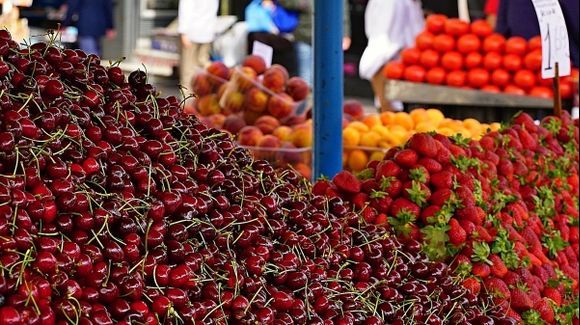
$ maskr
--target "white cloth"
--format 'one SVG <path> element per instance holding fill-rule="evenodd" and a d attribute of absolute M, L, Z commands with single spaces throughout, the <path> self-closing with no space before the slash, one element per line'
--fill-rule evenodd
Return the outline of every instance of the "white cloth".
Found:
<path fill-rule="evenodd" d="M 424 28 L 424 19 L 420 1 L 412 0 L 369 0 L 365 12 L 365 32 L 369 41 L 367 46 L 361 58 L 359 66 L 359 74 L 361 78 L 370 80 L 381 68 L 384 64 L 393 59 L 401 50 L 414 44 L 415 38 Z"/>
<path fill-rule="evenodd" d="M 195 43 L 210 43 L 214 41 L 217 21 L 217 17 L 219 5 L 219 0 L 179 0 L 178 17 L 178 32 L 181 34 L 185 34 L 189 40 Z"/>

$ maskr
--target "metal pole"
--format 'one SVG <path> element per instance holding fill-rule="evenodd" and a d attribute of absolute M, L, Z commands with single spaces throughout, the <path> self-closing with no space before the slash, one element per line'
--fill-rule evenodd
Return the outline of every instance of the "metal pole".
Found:
<path fill-rule="evenodd" d="M 315 9 L 314 22 L 314 36 L 313 40 L 314 50 L 314 142 L 313 168 L 315 178 L 323 176 L 332 177 L 342 170 L 342 117 L 343 95 L 343 53 L 342 49 L 343 25 L 343 14 L 344 6 L 343 1 L 331 0 L 313 0 Z"/>

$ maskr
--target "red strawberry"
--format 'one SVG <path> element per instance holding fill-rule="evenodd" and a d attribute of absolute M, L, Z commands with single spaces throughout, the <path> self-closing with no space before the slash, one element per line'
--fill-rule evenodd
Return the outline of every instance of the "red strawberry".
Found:
<path fill-rule="evenodd" d="M 488 135 L 484 135 L 479 141 L 482 148 L 487 152 L 491 152 L 495 147 L 495 142 L 492 137 L 493 136 Z"/>
<path fill-rule="evenodd" d="M 387 213 L 392 202 L 393 201 L 391 197 L 388 196 L 384 196 L 386 197 L 378 198 L 371 200 L 371 206 L 381 213 Z"/>
<path fill-rule="evenodd" d="M 469 206 L 464 208 L 456 210 L 456 216 L 461 220 L 465 220 L 470 221 L 477 226 L 481 226 L 483 224 L 485 216 L 482 217 L 479 212 L 475 206 Z"/>
<path fill-rule="evenodd" d="M 330 186 L 330 182 L 327 180 L 320 180 L 316 182 L 312 188 L 312 193 L 315 195 L 323 195 L 327 192 L 326 191 Z"/>
<path fill-rule="evenodd" d="M 452 195 L 453 194 L 452 190 L 448 189 L 439 189 L 430 195 L 429 199 L 429 203 L 436 205 L 443 206 L 449 199 Z"/>
<path fill-rule="evenodd" d="M 448 232 L 449 239 L 450 243 L 454 245 L 455 246 L 459 246 L 465 243 L 467 237 L 467 233 L 466 232 L 455 218 L 450 218 L 449 223 L 450 228 Z"/>
<path fill-rule="evenodd" d="M 472 191 L 469 189 L 465 187 L 461 186 L 462 187 L 457 188 L 455 192 L 458 198 L 465 208 L 466 207 L 470 207 L 475 206 L 475 199 Z"/>
<path fill-rule="evenodd" d="M 441 172 L 443 168 L 441 164 L 436 160 L 432 158 L 424 157 L 418 161 L 418 164 L 426 168 L 429 173 L 431 174 Z"/>
<path fill-rule="evenodd" d="M 438 173 L 436 173 L 431 175 L 430 181 L 431 185 L 435 186 L 438 189 L 451 189 L 451 188 L 453 184 L 453 174 L 448 171 L 442 171 Z"/>
<path fill-rule="evenodd" d="M 369 223 L 374 223 L 377 215 L 376 210 L 371 207 L 366 207 L 361 211 L 361 215 L 366 222 Z"/>
<path fill-rule="evenodd" d="M 369 195 L 363 192 L 355 194 L 352 198 L 351 201 L 354 207 L 356 207 L 357 210 L 360 210 L 364 208 L 369 200 Z"/>
<path fill-rule="evenodd" d="M 511 181 L 513 178 L 514 172 L 514 168 L 512 162 L 507 159 L 500 159 L 500 161 L 498 165 L 498 173 L 506 178 Z"/>
<path fill-rule="evenodd" d="M 453 144 L 452 143 L 449 147 L 449 151 L 450 151 L 452 156 L 456 157 L 467 156 L 465 149 L 457 145 Z"/>
<path fill-rule="evenodd" d="M 495 302 L 506 301 L 510 299 L 511 295 L 508 287 L 504 281 L 496 277 L 490 276 L 484 280 L 484 286 L 486 291 L 493 297 Z"/>
<path fill-rule="evenodd" d="M 532 136 L 528 131 L 524 129 L 519 129 L 518 132 L 519 138 L 521 143 L 524 148 L 530 150 L 535 151 L 538 145 L 537 139 Z"/>
<path fill-rule="evenodd" d="M 532 132 L 537 132 L 538 128 L 538 127 L 535 123 L 533 118 L 529 115 L 526 113 L 520 113 L 515 116 L 513 120 L 515 124 L 517 124 L 523 126 L 527 131 Z"/>
<path fill-rule="evenodd" d="M 510 287 L 514 286 L 521 281 L 521 276 L 518 274 L 514 272 L 510 271 L 508 271 L 502 279 L 504 280 L 505 284 L 509 286 Z"/>
<path fill-rule="evenodd" d="M 426 225 L 435 223 L 435 220 L 431 220 L 429 219 L 437 215 L 441 209 L 441 207 L 436 205 L 431 205 L 426 208 L 424 208 L 421 212 L 420 218 L 423 224 Z"/>
<path fill-rule="evenodd" d="M 489 259 L 492 263 L 491 271 L 492 275 L 493 275 L 498 278 L 502 278 L 507 274 L 508 270 L 503 261 L 499 256 L 495 254 L 490 254 Z"/>
<path fill-rule="evenodd" d="M 371 193 L 371 192 L 379 187 L 378 183 L 375 179 L 371 178 L 372 179 L 367 179 L 361 182 L 361 191 L 367 193 Z"/>
<path fill-rule="evenodd" d="M 376 225 L 388 226 L 388 218 L 386 214 L 382 213 L 376 217 L 375 222 Z"/>
<path fill-rule="evenodd" d="M 396 198 L 392 203 L 390 207 L 390 215 L 395 217 L 399 215 L 400 213 L 405 211 L 409 212 L 412 216 L 418 217 L 420 214 L 420 209 L 418 205 L 417 205 L 405 198 Z"/>
<path fill-rule="evenodd" d="M 521 289 L 517 287 L 516 287 L 511 290 L 510 295 L 511 293 L 511 306 L 514 310 L 522 312 L 530 309 L 533 307 L 532 302 L 528 294 Z"/>
<path fill-rule="evenodd" d="M 437 156 L 438 151 L 437 147 L 436 142 L 431 135 L 424 133 L 417 133 L 411 137 L 408 143 L 408 147 L 414 150 L 421 155 L 433 158 Z"/>
<path fill-rule="evenodd" d="M 475 278 L 473 277 L 469 277 L 464 280 L 462 284 L 464 288 L 465 288 L 470 291 L 473 295 L 478 296 L 479 292 L 480 292 L 481 286 L 480 282 Z"/>
<path fill-rule="evenodd" d="M 475 232 L 476 228 L 475 224 L 472 222 L 468 220 L 465 220 L 459 219 L 459 222 L 462 227 L 466 232 L 468 236 L 470 236 Z"/>
<path fill-rule="evenodd" d="M 493 241 L 493 237 L 491 236 L 487 230 L 487 229 L 482 226 L 477 226 L 476 224 L 476 230 L 477 235 L 476 237 L 482 241 L 489 243 L 490 243 Z"/>
<path fill-rule="evenodd" d="M 549 324 L 553 324 L 555 322 L 555 318 L 554 311 L 548 299 L 544 298 L 534 305 L 534 309 L 538 311 L 542 319 Z"/>
<path fill-rule="evenodd" d="M 491 272 L 489 265 L 488 265 L 484 263 L 474 263 L 473 266 L 472 270 L 472 274 L 479 277 L 483 279 L 489 276 Z"/>
<path fill-rule="evenodd" d="M 544 297 L 549 299 L 553 301 L 558 307 L 561 306 L 562 302 L 562 296 L 560 292 L 555 288 L 550 287 L 546 286 L 543 291 L 542 293 Z"/>
<path fill-rule="evenodd" d="M 347 171 L 341 171 L 333 178 L 333 182 L 339 190 L 349 193 L 357 193 L 361 191 L 361 184 L 359 180 L 351 173 Z"/>
<path fill-rule="evenodd" d="M 430 189 L 424 184 L 417 181 L 407 181 L 403 186 L 403 196 L 418 205 L 422 207 L 426 204 L 431 195 Z"/>
<path fill-rule="evenodd" d="M 516 324 L 522 324 L 523 321 L 519 313 L 510 308 L 506 314 L 506 316 L 511 318 L 516 321 Z"/>
<path fill-rule="evenodd" d="M 437 149 L 437 153 L 436 160 L 440 163 L 444 165 L 450 164 L 451 160 L 451 151 L 441 142 L 436 142 Z"/>
<path fill-rule="evenodd" d="M 542 284 L 546 284 L 550 277 L 547 271 L 542 267 L 534 266 L 531 270 L 532 274 L 536 276 L 541 280 Z"/>
<path fill-rule="evenodd" d="M 411 149 L 404 149 L 395 154 L 394 159 L 394 160 L 398 165 L 406 168 L 410 168 L 414 166 L 417 162 L 419 157 L 418 156 L 417 152 Z"/>
<path fill-rule="evenodd" d="M 397 177 L 401 174 L 401 169 L 399 165 L 397 165 L 394 161 L 390 160 L 382 160 L 377 166 L 376 172 L 375 175 L 375 179 L 379 182 L 381 182 L 383 178 L 393 177 Z"/>
<path fill-rule="evenodd" d="M 402 182 L 398 179 L 394 177 L 386 177 L 388 178 L 383 178 L 381 182 L 380 181 L 380 186 L 381 190 L 387 193 L 391 198 L 395 198 L 399 196 L 401 194 L 403 186 Z"/>

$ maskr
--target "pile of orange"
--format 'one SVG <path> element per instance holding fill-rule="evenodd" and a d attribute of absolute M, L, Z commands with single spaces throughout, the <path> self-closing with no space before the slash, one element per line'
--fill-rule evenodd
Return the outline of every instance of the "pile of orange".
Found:
<path fill-rule="evenodd" d="M 385 151 L 389 148 L 403 145 L 414 134 L 418 132 L 435 132 L 449 136 L 460 134 L 464 137 L 479 140 L 481 136 L 491 130 L 498 130 L 500 127 L 499 123 L 485 124 L 474 119 L 456 120 L 446 118 L 442 112 L 436 109 L 426 109 L 418 108 L 409 113 L 403 112 L 384 112 L 379 114 L 369 115 L 359 120 L 351 121 L 343 130 L 344 160 L 344 168 L 353 171 L 359 171 L 365 168 L 369 161 L 382 159 Z"/>

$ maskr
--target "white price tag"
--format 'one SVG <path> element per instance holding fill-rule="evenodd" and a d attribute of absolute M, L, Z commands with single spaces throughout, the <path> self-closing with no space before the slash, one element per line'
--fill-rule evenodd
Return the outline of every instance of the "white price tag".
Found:
<path fill-rule="evenodd" d="M 558 63 L 560 76 L 568 76 L 571 72 L 570 54 L 568 33 L 562 10 L 559 4 L 558 0 L 532 0 L 539 22 L 542 40 L 542 55 L 543 59 L 542 68 L 542 77 L 546 79 L 555 77 L 555 64 Z"/>
<path fill-rule="evenodd" d="M 258 41 L 254 41 L 253 45 L 252 54 L 263 58 L 265 62 L 267 67 L 270 67 L 272 63 L 273 53 L 273 48 L 263 43 Z"/>

